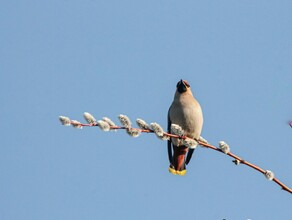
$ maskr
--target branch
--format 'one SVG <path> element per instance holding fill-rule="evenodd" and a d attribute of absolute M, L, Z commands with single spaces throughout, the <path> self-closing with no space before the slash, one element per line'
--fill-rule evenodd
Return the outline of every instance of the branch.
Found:
<path fill-rule="evenodd" d="M 101 130 L 106 131 L 122 129 L 126 131 L 130 136 L 134 137 L 138 137 L 142 133 L 155 133 L 158 138 L 162 140 L 168 140 L 171 138 L 176 138 L 181 140 L 182 144 L 190 148 L 195 148 L 199 145 L 225 154 L 235 159 L 233 161 L 236 165 L 243 164 L 252 168 L 265 175 L 268 180 L 273 181 L 280 186 L 284 190 L 292 194 L 292 189 L 290 188 L 274 177 L 274 173 L 269 170 L 265 170 L 249 162 L 230 152 L 230 148 L 229 145 L 222 141 L 219 142 L 219 148 L 216 147 L 210 144 L 204 139 L 201 136 L 199 140 L 192 139 L 184 135 L 183 129 L 178 125 L 172 124 L 171 129 L 172 133 L 166 133 L 160 125 L 156 123 L 151 123 L 149 126 L 143 119 L 137 119 L 136 122 L 139 128 L 132 127 L 132 124 L 129 118 L 125 115 L 119 115 L 119 120 L 123 126 L 119 126 L 114 123 L 110 118 L 105 117 L 101 120 L 96 120 L 90 113 L 84 112 L 84 118 L 89 123 L 82 123 L 64 116 L 60 116 L 59 119 L 62 124 L 66 126 L 70 126 L 71 125 L 76 128 L 82 129 L 84 127 L 99 127 Z M 292 127 L 292 121 L 288 124 Z"/>

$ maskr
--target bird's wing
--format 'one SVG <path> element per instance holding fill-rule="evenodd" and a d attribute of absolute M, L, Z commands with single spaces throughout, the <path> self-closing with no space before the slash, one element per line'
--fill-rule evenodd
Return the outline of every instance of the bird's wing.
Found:
<path fill-rule="evenodd" d="M 171 143 L 172 145 L 171 141 L 171 137 L 167 142 L 168 152 L 168 156 L 170 164 L 172 164 L 172 148 Z M 171 122 L 169 114 L 170 109 L 169 107 L 168 116 L 168 133 L 171 133 Z"/>
<path fill-rule="evenodd" d="M 195 149 L 193 148 L 189 148 L 186 159 L 186 162 L 185 162 L 187 166 L 190 161 L 192 157 L 193 153 Z"/>

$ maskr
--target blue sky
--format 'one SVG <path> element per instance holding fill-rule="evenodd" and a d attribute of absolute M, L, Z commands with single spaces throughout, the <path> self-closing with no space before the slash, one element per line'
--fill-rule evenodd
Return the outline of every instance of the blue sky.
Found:
<path fill-rule="evenodd" d="M 235 166 L 229 157 L 208 149 L 198 148 L 189 166 L 187 175 L 183 177 L 169 175 L 166 143 L 149 134 L 144 134 L 138 138 L 131 138 L 122 131 L 105 133 L 96 128 L 86 128 L 78 130 L 61 126 L 58 120 L 58 115 L 65 115 L 81 121 L 83 112 L 90 112 L 98 119 L 106 116 L 117 122 L 118 114 L 127 114 L 131 119 L 142 118 L 148 122 L 157 122 L 166 128 L 166 115 L 173 98 L 176 82 L 182 78 L 188 80 L 203 109 L 205 121 L 202 136 L 215 146 L 222 139 L 230 145 L 232 152 L 272 172 L 282 181 L 292 188 L 291 141 L 292 129 L 286 124 L 292 117 L 292 65 L 292 28 L 292 1 L 173 1 L 129 1 L 98 1 L 92 0 L 76 1 L 21 1 L 4 1 L 0 8 L 1 42 L 0 58 L 1 100 L 0 207 L 0 220 L 67 219 L 184 219 L 229 220 L 253 219 L 288 219 L 291 215 L 291 194 L 280 190 L 280 186 L 266 180 L 263 175 L 245 166 Z"/>

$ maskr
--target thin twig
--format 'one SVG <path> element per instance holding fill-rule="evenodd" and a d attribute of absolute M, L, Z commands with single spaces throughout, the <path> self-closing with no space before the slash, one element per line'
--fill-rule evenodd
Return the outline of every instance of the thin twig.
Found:
<path fill-rule="evenodd" d="M 230 152 L 226 154 L 227 155 L 237 160 L 242 164 L 244 164 L 262 173 L 263 174 L 265 174 L 266 171 L 258 166 L 255 165 L 245 160 L 244 160 L 236 155 Z M 280 186 L 282 187 L 282 189 L 290 193 L 292 193 L 292 189 L 287 186 L 280 181 L 276 178 L 274 176 L 273 181 L 276 183 Z M 222 150 L 215 147 L 209 144 L 199 141 L 199 144 L 205 147 L 218 151 L 223 153 Z"/>
<path fill-rule="evenodd" d="M 265 175 L 267 171 L 249 162 L 230 152 L 227 153 L 227 155 L 233 158 L 238 162 L 241 164 L 243 164 L 252 168 L 256 170 Z M 219 152 L 224 153 L 222 150 L 208 143 L 198 140 L 196 141 L 202 146 Z M 287 186 L 277 179 L 274 176 L 272 180 L 280 186 L 281 186 L 282 190 L 284 190 L 290 193 L 292 193 L 292 189 Z M 77 125 L 87 127 L 99 126 L 95 123 L 96 124 L 85 124 L 71 120 L 70 123 L 72 125 Z M 172 138 L 176 138 L 185 139 L 189 137 L 183 136 L 179 136 L 177 135 L 164 132 L 164 135 Z M 142 133 L 154 133 L 154 131 L 149 129 L 147 129 L 133 128 L 138 130 Z M 128 128 L 121 126 L 110 126 L 111 131 L 112 130 L 123 129 L 128 129 Z M 292 121 L 289 125 L 292 127 Z"/>

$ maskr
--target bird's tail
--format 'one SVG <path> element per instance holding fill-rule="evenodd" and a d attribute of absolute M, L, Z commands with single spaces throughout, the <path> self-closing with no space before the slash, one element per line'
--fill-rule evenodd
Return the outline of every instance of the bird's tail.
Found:
<path fill-rule="evenodd" d="M 185 158 L 188 151 L 188 147 L 184 146 L 178 146 L 180 147 L 174 146 L 173 147 L 173 153 L 172 162 L 169 168 L 169 172 L 175 175 L 185 175 L 186 173 L 186 162 Z"/>

